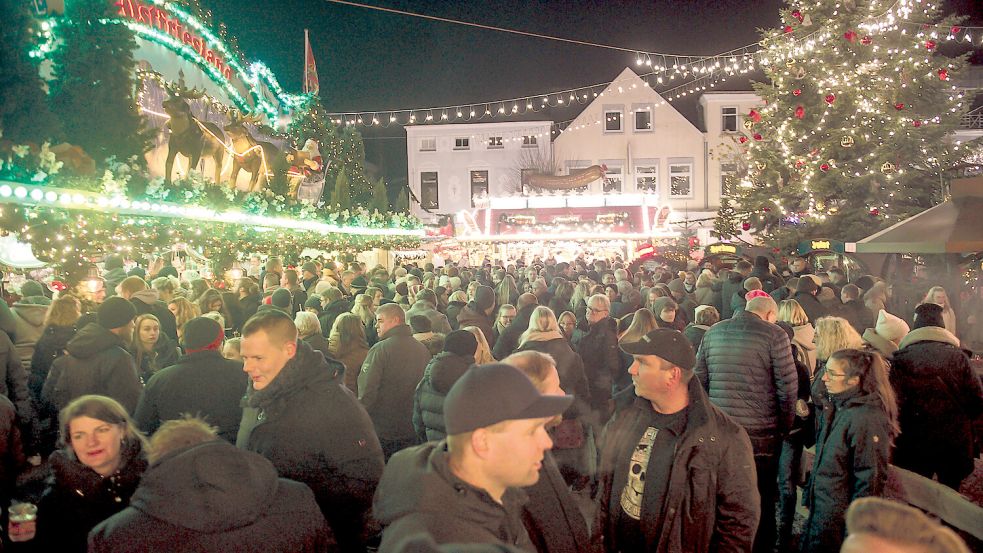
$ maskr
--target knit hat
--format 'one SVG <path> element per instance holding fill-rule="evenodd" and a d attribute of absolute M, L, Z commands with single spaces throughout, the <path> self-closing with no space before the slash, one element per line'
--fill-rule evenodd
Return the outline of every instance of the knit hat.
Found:
<path fill-rule="evenodd" d="M 414 333 L 421 333 L 432 332 L 432 321 L 427 317 L 423 315 L 413 315 L 410 319 L 409 323 Z"/>
<path fill-rule="evenodd" d="M 751 290 L 746 293 L 745 298 L 748 301 L 758 297 L 772 297 L 768 293 L 762 290 Z"/>
<path fill-rule="evenodd" d="M 285 310 L 289 309 L 291 305 L 291 294 L 286 288 L 279 288 L 273 292 L 271 296 L 271 305 L 278 308 Z"/>
<path fill-rule="evenodd" d="M 574 397 L 569 395 L 542 395 L 526 375 L 510 365 L 499 363 L 472 366 L 455 383 L 444 400 L 444 419 L 447 435 L 453 435 L 469 432 L 505 421 L 550 418 L 561 414 L 572 404 Z"/>
<path fill-rule="evenodd" d="M 753 265 L 758 268 L 762 268 L 768 270 L 770 265 L 769 261 L 767 257 L 762 255 L 759 255 L 755 257 Z"/>
<path fill-rule="evenodd" d="M 475 300 L 475 304 L 482 310 L 486 310 L 495 305 L 496 300 L 495 291 L 490 287 L 481 285 L 476 289 Z"/>
<path fill-rule="evenodd" d="M 310 297 L 305 301 L 304 308 L 314 308 L 319 314 L 323 309 L 323 304 L 319 295 L 314 295 Z"/>
<path fill-rule="evenodd" d="M 136 309 L 130 301 L 117 296 L 113 296 L 105 300 L 99 307 L 97 311 L 97 319 L 99 324 L 106 329 L 114 329 L 123 327 L 133 320 L 137 315 Z"/>
<path fill-rule="evenodd" d="M 943 309 L 940 305 L 932 303 L 924 303 L 917 306 L 915 310 L 915 315 L 913 329 L 931 326 L 945 328 L 943 316 Z"/>
<path fill-rule="evenodd" d="M 636 342 L 621 344 L 621 349 L 626 353 L 634 355 L 652 355 L 657 356 L 677 366 L 687 370 L 692 370 L 696 363 L 695 354 L 689 341 L 677 330 L 665 328 L 659 328 L 651 331 Z"/>
<path fill-rule="evenodd" d="M 352 279 L 351 285 L 351 289 L 358 291 L 364 291 L 368 286 L 368 282 L 364 276 L 360 275 Z"/>
<path fill-rule="evenodd" d="M 799 278 L 799 280 L 796 286 L 796 293 L 807 293 L 811 294 L 819 290 L 819 288 L 813 279 L 804 276 Z"/>
<path fill-rule="evenodd" d="M 448 334 L 445 339 L 443 351 L 466 357 L 474 357 L 477 351 L 478 343 L 476 337 L 471 332 L 464 330 L 455 330 Z"/>
<path fill-rule="evenodd" d="M 25 297 L 44 296 L 44 288 L 42 284 L 34 280 L 27 280 L 20 286 L 20 296 Z"/>
<path fill-rule="evenodd" d="M 182 341 L 185 348 L 185 353 L 193 353 L 205 350 L 217 350 L 221 345 L 224 339 L 224 331 L 219 323 L 213 319 L 206 317 L 196 317 L 185 323 L 183 330 Z"/>
<path fill-rule="evenodd" d="M 310 272 L 311 274 L 318 275 L 316 264 L 310 261 L 308 261 L 302 265 L 301 270 L 303 272 Z"/>
<path fill-rule="evenodd" d="M 710 305 L 700 305 L 695 308 L 694 313 L 694 320 L 698 318 L 700 313 L 705 310 L 712 307 L 714 307 Z"/>
<path fill-rule="evenodd" d="M 869 275 L 864 275 L 856 280 L 855 284 L 864 292 L 872 288 L 874 284 L 874 279 Z"/>
<path fill-rule="evenodd" d="M 897 344 L 910 330 L 909 326 L 904 320 L 889 313 L 885 310 L 880 310 L 874 329 L 876 333 L 885 339 Z"/>
<path fill-rule="evenodd" d="M 672 280 L 668 283 L 668 287 L 671 292 L 683 294 L 686 293 L 685 285 L 682 279 L 677 278 Z"/>

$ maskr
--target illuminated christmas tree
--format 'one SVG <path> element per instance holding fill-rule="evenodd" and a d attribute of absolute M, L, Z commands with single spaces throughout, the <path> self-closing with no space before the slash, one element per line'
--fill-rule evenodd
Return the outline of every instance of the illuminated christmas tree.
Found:
<path fill-rule="evenodd" d="M 754 84 L 765 105 L 745 114 L 744 131 L 735 142 L 734 156 L 742 159 L 745 172 L 737 177 L 740 185 L 729 187 L 736 207 L 720 214 L 716 230 L 722 235 L 733 235 L 737 228 L 753 228 L 766 240 L 785 246 L 811 236 L 855 241 L 923 210 L 943 200 L 944 172 L 968 152 L 948 138 L 968 105 L 951 80 L 964 65 L 965 57 L 952 58 L 938 52 L 945 40 L 958 39 L 962 31 L 953 17 L 942 17 L 934 3 L 908 0 L 823 0 L 812 3 L 790 2 L 781 12 L 784 28 L 764 32 L 760 61 L 768 82 Z"/>

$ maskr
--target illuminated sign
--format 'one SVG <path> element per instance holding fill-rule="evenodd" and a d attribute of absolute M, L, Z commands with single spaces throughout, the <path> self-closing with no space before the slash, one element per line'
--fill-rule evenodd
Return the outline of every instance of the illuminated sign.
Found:
<path fill-rule="evenodd" d="M 232 79 L 232 68 L 226 64 L 222 57 L 212 49 L 208 47 L 208 41 L 184 26 L 181 21 L 171 15 L 163 9 L 153 6 L 148 6 L 133 0 L 119 0 L 114 3 L 119 8 L 118 15 L 136 22 L 153 27 L 169 35 L 195 50 L 209 64 L 213 66 L 227 79 Z"/>
<path fill-rule="evenodd" d="M 709 253 L 713 255 L 723 253 L 737 254 L 737 247 L 729 244 L 716 244 L 712 245 L 708 248 Z"/>
<path fill-rule="evenodd" d="M 831 249 L 831 245 L 830 241 L 811 241 L 811 248 L 814 250 L 827 250 Z"/>

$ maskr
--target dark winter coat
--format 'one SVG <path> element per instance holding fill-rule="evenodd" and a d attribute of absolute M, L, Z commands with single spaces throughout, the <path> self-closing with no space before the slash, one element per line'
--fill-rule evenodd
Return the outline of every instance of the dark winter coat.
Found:
<path fill-rule="evenodd" d="M 458 321 L 458 316 L 460 312 L 466 304 L 465 302 L 451 301 L 445 310 L 448 321 L 454 331 L 460 328 Z"/>
<path fill-rule="evenodd" d="M 532 313 L 539 304 L 534 304 L 525 306 L 517 312 L 516 316 L 506 329 L 501 333 L 493 346 L 492 354 L 495 359 L 503 359 L 507 357 L 518 348 L 520 337 L 528 328 Z"/>
<path fill-rule="evenodd" d="M 755 446 L 755 453 L 772 451 L 779 438 L 791 430 L 795 414 L 794 406 L 797 398 L 797 375 L 791 352 L 790 341 L 786 332 L 776 325 L 763 320 L 756 313 L 741 311 L 731 319 L 717 323 L 706 332 L 698 352 L 694 370 L 713 403 L 744 427 Z"/>
<path fill-rule="evenodd" d="M 18 421 L 21 428 L 27 434 L 23 437 L 29 440 L 31 437 L 30 432 L 34 425 L 36 417 L 33 403 L 28 387 L 28 377 L 23 365 L 17 355 L 14 345 L 5 332 L 0 332 L 0 394 L 7 397 L 15 406 L 19 420 Z"/>
<path fill-rule="evenodd" d="M 815 326 L 817 319 L 830 315 L 829 310 L 820 302 L 816 296 L 811 293 L 805 292 L 796 292 L 792 298 L 798 302 L 808 317 L 810 323 Z"/>
<path fill-rule="evenodd" d="M 782 277 L 772 273 L 767 268 L 758 267 L 754 267 L 748 278 L 756 277 L 761 281 L 764 291 L 769 293 L 785 285 L 785 281 Z"/>
<path fill-rule="evenodd" d="M 65 326 L 49 325 L 45 329 L 35 348 L 31 363 L 31 370 L 28 376 L 28 386 L 35 405 L 40 405 L 42 389 L 55 359 L 65 354 L 65 349 L 69 341 L 75 334 L 78 329 L 74 326 Z"/>
<path fill-rule="evenodd" d="M 983 416 L 983 391 L 979 377 L 971 367 L 967 353 L 958 347 L 959 342 L 951 333 L 940 327 L 923 327 L 911 331 L 899 344 L 900 348 L 894 355 L 890 379 L 898 397 L 901 432 L 896 442 L 893 464 L 931 478 L 937 472 L 941 482 L 954 487 L 974 469 L 973 424 Z M 944 431 L 940 431 L 940 424 L 944 424 Z"/>
<path fill-rule="evenodd" d="M 23 298 L 12 306 L 10 310 L 15 322 L 16 331 L 9 336 L 14 343 L 19 358 L 24 366 L 25 370 L 29 368 L 36 344 L 43 334 L 45 318 L 51 302 L 49 298 L 41 296 L 32 296 Z"/>
<path fill-rule="evenodd" d="M 318 333 L 314 333 L 301 339 L 308 343 L 313 350 L 321 352 L 326 357 L 331 357 L 329 350 L 329 344 L 326 338 L 322 335 Z"/>
<path fill-rule="evenodd" d="M 382 451 L 368 415 L 355 398 L 341 383 L 343 369 L 337 361 L 326 359 L 303 342 L 298 341 L 296 354 L 284 367 L 274 380 L 261 390 L 255 392 L 250 385 L 236 443 L 238 447 L 259 453 L 271 461 L 279 475 L 308 485 L 343 551 L 355 551 L 362 546 L 371 500 L 383 468 Z"/>
<path fill-rule="evenodd" d="M 586 332 L 575 345 L 575 349 L 581 356 L 586 374 L 591 397 L 590 403 L 592 408 L 599 416 L 598 422 L 602 424 L 611 416 L 610 402 L 612 394 L 612 384 L 616 379 L 621 366 L 617 334 L 617 323 L 613 318 L 607 317 L 589 326 Z"/>
<path fill-rule="evenodd" d="M 225 359 L 217 350 L 204 350 L 182 356 L 178 363 L 159 371 L 148 381 L 135 413 L 134 418 L 138 427 L 148 435 L 153 434 L 164 421 L 179 419 L 185 413 L 204 418 L 209 424 L 217 428 L 219 436 L 229 442 L 234 444 L 242 415 L 241 400 L 246 391 L 248 379 L 243 370 L 243 362 Z"/>
<path fill-rule="evenodd" d="M 408 322 L 414 315 L 421 315 L 427 317 L 431 322 L 433 332 L 447 335 L 452 329 L 449 323 L 447 316 L 437 311 L 431 303 L 424 301 L 416 301 L 413 305 L 405 314 L 405 318 Z M 491 341 L 491 335 L 487 335 L 486 339 Z"/>
<path fill-rule="evenodd" d="M 412 331 L 408 325 L 403 324 L 390 329 L 381 336 L 381 340 L 370 349 L 358 378 L 358 397 L 371 418 L 380 440 L 414 440 L 416 435 L 412 421 L 415 391 L 431 358 L 429 350 L 412 336 Z"/>
<path fill-rule="evenodd" d="M 524 521 L 527 532 L 538 553 L 588 553 L 594 550 L 585 518 L 581 512 L 574 497 L 560 471 L 553 453 L 546 451 L 536 484 L 522 489 L 528 496 L 528 500 L 524 507 Z"/>
<path fill-rule="evenodd" d="M 105 478 L 75 459 L 74 454 L 60 450 L 53 453 L 49 458 L 52 474 L 47 488 L 38 505 L 37 532 L 34 541 L 38 551 L 78 552 L 83 553 L 87 551 L 87 535 L 97 524 L 126 508 L 147 465 L 139 442 L 129 442 L 121 448 L 122 461 L 120 467 L 113 476 Z"/>
<path fill-rule="evenodd" d="M 325 551 L 328 546 L 329 530 L 310 489 L 301 483 L 278 477 L 276 470 L 268 460 L 255 453 L 239 450 L 227 442 L 213 441 L 172 452 L 146 471 L 127 508 L 98 524 L 89 537 L 89 553 L 169 553 L 210 551 L 309 553 Z"/>
<path fill-rule="evenodd" d="M 733 314 L 732 299 L 735 293 L 743 293 L 744 289 L 743 284 L 745 277 L 739 273 L 735 272 L 731 272 L 727 280 L 722 283 L 720 298 L 721 296 L 720 314 L 722 320 L 731 318 Z"/>
<path fill-rule="evenodd" d="M 16 480 L 26 466 L 26 461 L 21 438 L 21 433 L 17 427 L 17 419 L 15 407 L 7 397 L 0 395 L 0 499 L 5 505 L 9 503 L 14 493 Z"/>
<path fill-rule="evenodd" d="M 818 416 L 823 418 L 816 444 L 814 463 L 803 501 L 809 510 L 809 515 L 800 540 L 801 551 L 808 553 L 821 553 L 838 551 L 845 537 L 845 513 L 850 503 L 857 498 L 883 495 L 888 473 L 892 433 L 888 419 L 878 398 L 854 388 L 832 396 Z"/>
<path fill-rule="evenodd" d="M 458 328 L 464 328 L 470 326 L 474 326 L 481 330 L 487 342 L 491 343 L 491 339 L 493 334 L 494 319 L 480 311 L 473 301 L 471 302 L 462 309 L 458 315 Z"/>
<path fill-rule="evenodd" d="M 664 500 L 665 517 L 658 543 L 654 543 L 650 550 L 668 553 L 681 553 L 691 551 L 725 553 L 750 552 L 761 511 L 751 443 L 744 429 L 709 401 L 696 378 L 689 382 L 690 404 L 686 429 L 678 440 Z M 646 429 L 653 406 L 648 400 L 636 397 L 632 389 L 623 393 L 630 403 L 618 411 L 606 427 L 599 447 L 600 461 L 598 472 L 597 519 L 594 526 L 595 538 L 609 552 L 618 551 L 617 526 L 622 492 L 627 480 L 632 453 Z M 657 531 L 651 519 L 643 511 L 641 525 L 647 539 L 653 540 Z"/>
<path fill-rule="evenodd" d="M 324 309 L 319 317 L 319 321 L 321 325 L 322 335 L 326 338 L 330 337 L 330 332 L 333 327 L 334 321 L 342 314 L 350 312 L 352 308 L 352 301 L 343 298 L 329 303 Z"/>
<path fill-rule="evenodd" d="M 152 353 L 139 356 L 140 361 L 137 368 L 141 381 L 145 383 L 157 372 L 162 369 L 175 364 L 180 356 L 176 346 L 167 336 L 161 333 L 155 345 Z M 138 356 L 130 344 L 127 351 L 132 355 L 135 361 Z"/>
<path fill-rule="evenodd" d="M 242 319 L 244 325 L 246 320 L 247 321 L 254 315 L 255 315 L 259 307 L 262 303 L 262 295 L 258 293 L 252 295 L 248 295 L 239 299 L 238 302 Z"/>
<path fill-rule="evenodd" d="M 847 320 L 851 325 L 859 334 L 863 334 L 867 328 L 874 328 L 876 320 L 870 310 L 867 308 L 862 300 L 851 300 L 840 305 L 838 309 L 837 315 Z"/>
<path fill-rule="evenodd" d="M 374 501 L 373 512 L 376 518 L 385 528 L 379 553 L 390 553 L 407 537 L 421 533 L 429 534 L 437 544 L 458 543 L 473 543 L 506 544 L 520 548 L 531 553 L 536 551 L 522 522 L 522 507 L 527 498 L 525 492 L 515 488 L 508 488 L 499 504 L 488 493 L 465 482 L 453 474 L 448 465 L 449 452 L 445 441 L 433 442 L 399 451 L 389 460 Z"/>
<path fill-rule="evenodd" d="M 160 323 L 160 331 L 174 342 L 178 342 L 176 319 L 173 313 L 167 308 L 167 304 L 159 300 L 159 294 L 154 290 L 146 290 L 132 294 L 129 300 L 135 308 L 138 316 L 142 314 L 151 314 L 157 317 Z"/>
<path fill-rule="evenodd" d="M 702 341 L 705 334 L 710 327 L 705 325 L 698 325 L 694 323 L 689 325 L 684 329 L 683 334 L 692 345 L 694 352 L 699 350 Z"/>
<path fill-rule="evenodd" d="M 119 401 L 131 414 L 135 409 L 143 387 L 132 357 L 126 350 L 122 339 L 97 323 L 89 323 L 80 329 L 76 335 L 66 346 L 68 354 L 55 360 L 42 391 L 42 398 L 58 410 L 64 408 L 71 400 L 86 394 L 104 395 Z"/>
<path fill-rule="evenodd" d="M 444 399 L 452 386 L 475 362 L 473 356 L 462 356 L 446 351 L 438 354 L 429 362 L 415 391 L 413 411 L 413 421 L 418 443 L 443 440 L 446 436 L 443 414 L 443 405 Z"/>
<path fill-rule="evenodd" d="M 528 341 L 521 345 L 517 351 L 536 351 L 551 355 L 555 362 L 560 382 L 560 386 L 566 394 L 575 396 L 575 400 L 563 415 L 566 419 L 583 417 L 590 413 L 591 395 L 583 361 L 580 355 L 573 350 L 565 338 L 556 338 L 551 340 L 541 341 Z"/>

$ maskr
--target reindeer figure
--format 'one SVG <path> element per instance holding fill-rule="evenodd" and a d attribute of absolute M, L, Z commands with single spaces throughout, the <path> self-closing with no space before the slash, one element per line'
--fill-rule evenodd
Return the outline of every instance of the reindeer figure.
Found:
<path fill-rule="evenodd" d="M 219 183 L 225 154 L 224 135 L 221 129 L 213 123 L 200 121 L 193 116 L 189 105 L 184 98 L 196 99 L 202 96 L 204 92 L 182 90 L 180 94 L 171 89 L 172 96 L 163 102 L 163 108 L 170 118 L 167 125 L 171 132 L 168 141 L 168 151 L 165 168 L 166 182 L 170 185 L 174 160 L 179 153 L 189 159 L 191 168 L 197 167 L 203 154 L 215 162 L 215 184 Z"/>
<path fill-rule="evenodd" d="M 225 130 L 232 142 L 233 156 L 233 165 L 230 177 L 230 185 L 235 187 L 239 171 L 243 169 L 251 175 L 248 191 L 258 191 L 267 183 L 272 171 L 272 163 L 280 154 L 279 149 L 271 143 L 255 140 L 245 126 L 246 123 L 257 123 L 259 116 L 236 117 L 233 113 L 230 123 L 226 126 Z M 259 181 L 260 175 L 264 178 L 261 185 Z"/>

